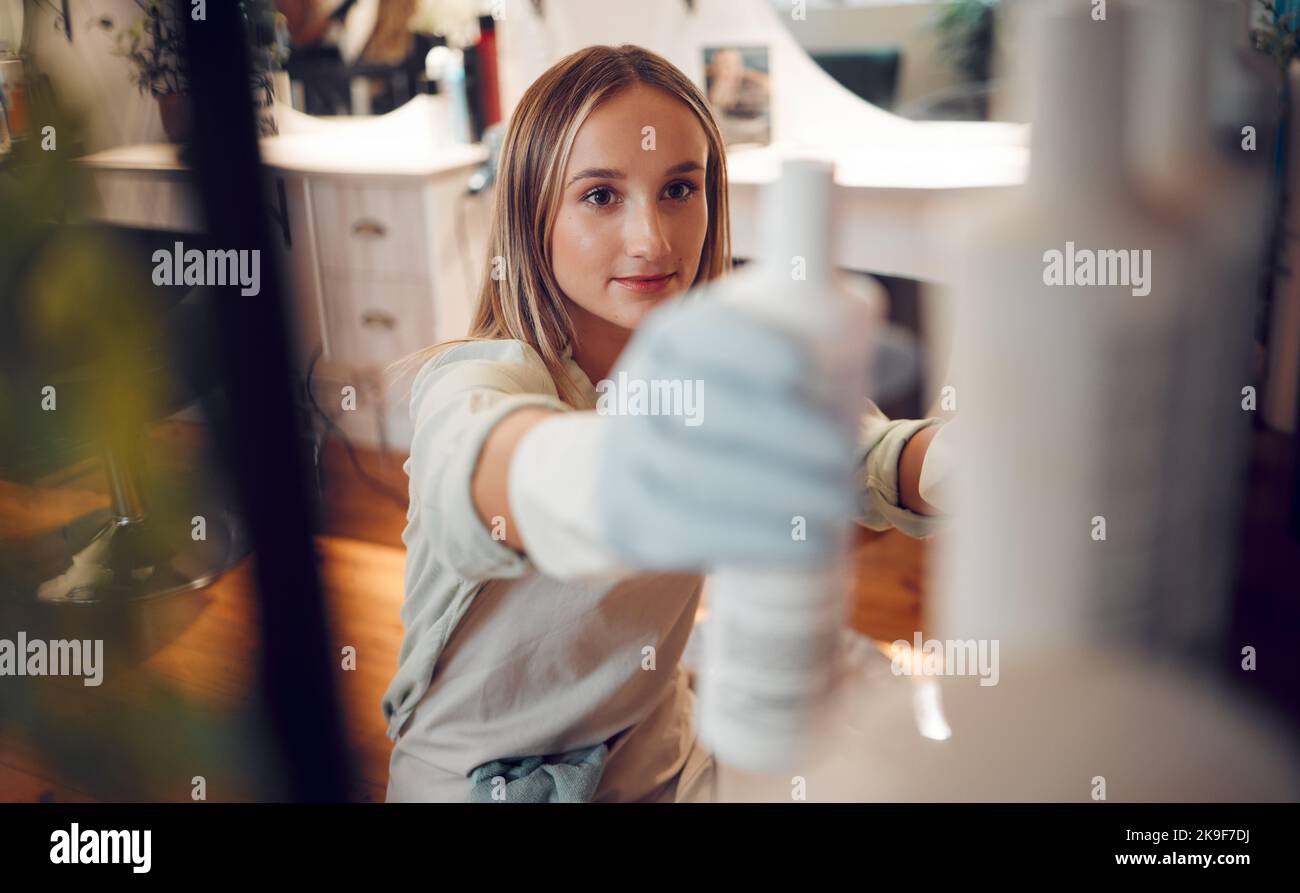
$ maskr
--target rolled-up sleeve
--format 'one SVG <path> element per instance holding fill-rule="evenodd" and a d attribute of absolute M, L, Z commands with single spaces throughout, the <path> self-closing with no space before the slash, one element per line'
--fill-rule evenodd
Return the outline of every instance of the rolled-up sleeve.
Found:
<path fill-rule="evenodd" d="M 907 441 L 919 431 L 929 426 L 943 424 L 941 418 L 889 420 L 873 401 L 867 401 L 867 409 L 862 416 L 859 441 L 860 455 L 857 477 L 859 488 L 859 523 L 873 530 L 884 531 L 893 528 L 915 538 L 929 538 L 947 523 L 948 517 L 940 515 L 924 515 L 911 511 L 900 504 L 898 477 L 899 458 Z"/>
<path fill-rule="evenodd" d="M 471 495 L 473 474 L 487 436 L 498 422 L 512 412 L 527 407 L 543 407 L 563 412 L 572 409 L 558 397 L 555 385 L 540 357 L 528 344 L 513 340 L 469 342 L 451 347 L 421 368 L 412 386 L 411 412 L 414 428 L 408 470 L 412 494 L 423 517 L 422 530 L 437 561 L 466 581 L 523 576 L 532 569 L 529 559 L 495 537 L 479 517 Z"/>

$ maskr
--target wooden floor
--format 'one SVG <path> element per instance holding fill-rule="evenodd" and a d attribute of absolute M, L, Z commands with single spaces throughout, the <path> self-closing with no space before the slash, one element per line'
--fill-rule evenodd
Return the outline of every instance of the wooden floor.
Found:
<path fill-rule="evenodd" d="M 261 790 L 240 747 L 265 736 L 264 725 L 243 715 L 254 702 L 258 626 L 249 558 L 202 591 L 153 602 L 133 617 L 128 637 L 133 644 L 99 688 L 87 688 L 77 679 L 26 679 L 33 695 L 23 720 L 0 726 L 0 801 L 190 800 L 195 776 L 204 778 L 206 800 L 219 801 L 257 799 Z M 332 625 L 335 656 L 348 644 L 356 648 L 356 671 L 338 670 L 334 678 L 346 720 L 347 739 L 360 777 L 351 795 L 357 801 L 381 802 L 385 795 L 389 750 L 379 702 L 395 668 L 402 632 L 399 614 L 403 592 L 405 506 L 385 498 L 361 480 L 337 442 L 324 451 L 325 501 L 318 548 Z M 856 551 L 858 571 L 851 622 L 861 632 L 889 641 L 919 629 L 925 582 L 926 544 L 895 533 L 861 532 Z M 100 463 L 89 461 L 29 487 L 0 482 L 0 536 L 10 539 L 56 528 L 108 502 Z M 180 463 L 193 447 L 196 428 L 173 421 L 152 432 L 158 454 Z M 400 493 L 406 492 L 403 458 L 360 450 L 357 455 L 368 474 Z M 105 765 L 104 753 L 131 753 L 135 760 Z"/>

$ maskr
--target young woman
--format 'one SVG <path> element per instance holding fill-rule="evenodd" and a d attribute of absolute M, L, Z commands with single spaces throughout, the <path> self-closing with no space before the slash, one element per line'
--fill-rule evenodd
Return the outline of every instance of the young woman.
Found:
<path fill-rule="evenodd" d="M 487 267 L 469 337 L 419 353 L 411 400 L 414 436 L 406 471 L 410 479 L 403 640 L 398 671 L 382 703 L 393 747 L 389 801 L 525 799 L 663 801 L 707 799 L 713 762 L 692 734 L 693 694 L 680 664 L 703 585 L 699 569 L 715 561 L 744 562 L 789 542 L 792 513 L 829 526 L 852 514 L 869 527 L 926 535 L 936 520 L 917 490 L 922 461 L 939 419 L 889 421 L 870 403 L 859 442 L 845 445 L 859 458 L 859 493 L 827 492 L 823 471 L 835 461 L 834 425 L 807 400 L 799 347 L 715 302 L 674 300 L 731 268 L 725 150 L 704 96 L 683 73 L 658 56 L 635 46 L 595 47 L 570 55 L 542 75 L 520 99 L 503 141 Z M 610 433 L 610 416 L 598 413 L 596 384 L 608 377 L 631 339 L 645 370 L 708 383 L 708 422 L 695 428 L 662 424 Z"/>

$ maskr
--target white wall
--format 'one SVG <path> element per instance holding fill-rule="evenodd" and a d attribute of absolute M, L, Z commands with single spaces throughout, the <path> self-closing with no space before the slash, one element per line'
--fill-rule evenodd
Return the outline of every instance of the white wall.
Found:
<path fill-rule="evenodd" d="M 70 4 L 73 41 L 69 43 L 62 30 L 55 27 L 56 16 L 49 4 L 26 3 L 25 31 L 28 43 L 23 49 L 33 57 L 40 71 L 49 76 L 62 103 L 85 114 L 87 152 L 93 152 L 121 145 L 165 140 L 156 101 L 150 96 L 140 94 L 132 79 L 132 67 L 126 59 L 112 55 L 114 37 L 96 24 L 101 17 L 108 16 L 119 27 L 131 24 L 141 12 L 133 0 L 75 0 Z"/>

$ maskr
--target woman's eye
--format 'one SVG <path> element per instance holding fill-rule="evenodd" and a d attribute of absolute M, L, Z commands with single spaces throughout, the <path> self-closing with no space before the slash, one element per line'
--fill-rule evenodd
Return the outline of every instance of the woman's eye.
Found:
<path fill-rule="evenodd" d="M 596 187 L 584 194 L 581 200 L 596 207 L 605 208 L 617 202 L 617 194 L 608 187 Z M 665 190 L 665 196 L 674 201 L 683 202 L 689 199 L 698 189 L 694 184 L 688 181 L 679 181 L 669 185 Z"/>
<path fill-rule="evenodd" d="M 598 207 L 605 207 L 612 203 L 613 199 L 613 192 L 606 187 L 599 187 L 590 191 L 583 196 L 583 200 Z"/>
<path fill-rule="evenodd" d="M 684 201 L 689 198 L 695 193 L 696 189 L 695 185 L 687 181 L 679 181 L 669 185 L 667 189 L 669 198 L 679 201 Z"/>

